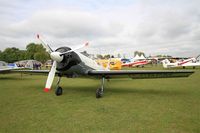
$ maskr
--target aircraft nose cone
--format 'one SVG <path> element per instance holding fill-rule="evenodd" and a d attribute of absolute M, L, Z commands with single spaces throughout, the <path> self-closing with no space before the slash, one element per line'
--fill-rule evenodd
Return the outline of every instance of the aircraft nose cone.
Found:
<path fill-rule="evenodd" d="M 52 52 L 50 55 L 51 59 L 55 61 L 60 62 L 63 60 L 63 56 L 59 54 L 62 54 L 59 52 Z"/>

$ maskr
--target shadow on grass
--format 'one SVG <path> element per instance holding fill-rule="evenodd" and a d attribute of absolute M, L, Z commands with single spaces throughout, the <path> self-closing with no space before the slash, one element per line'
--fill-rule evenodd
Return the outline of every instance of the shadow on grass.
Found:
<path fill-rule="evenodd" d="M 134 94 L 151 95 L 160 95 L 164 96 L 177 95 L 183 95 L 187 94 L 187 92 L 183 90 L 170 90 L 172 89 L 166 90 L 151 89 L 147 89 L 141 88 L 142 89 L 136 88 L 132 89 L 126 88 L 107 88 L 107 89 L 105 88 L 104 92 L 107 93 L 115 93 L 128 94 L 132 93 Z M 84 93 L 95 93 L 97 88 L 96 86 L 92 87 L 78 87 L 72 86 L 74 87 L 63 87 L 64 91 L 67 92 L 67 91 L 70 92 L 75 92 L 79 93 L 77 92 Z"/>
<path fill-rule="evenodd" d="M 188 92 L 183 91 L 173 90 L 169 89 L 171 90 L 165 90 L 149 89 L 141 89 L 137 88 L 133 89 L 128 89 L 124 88 L 124 89 L 115 88 L 112 88 L 107 90 L 108 92 L 117 93 L 134 93 L 138 94 L 151 95 L 168 95 L 166 96 L 173 95 L 183 95 L 187 93 Z"/>
<path fill-rule="evenodd" d="M 19 77 L 0 77 L 0 80 L 30 80 L 30 78 L 26 78 L 22 77 L 22 79 L 19 75 Z"/>

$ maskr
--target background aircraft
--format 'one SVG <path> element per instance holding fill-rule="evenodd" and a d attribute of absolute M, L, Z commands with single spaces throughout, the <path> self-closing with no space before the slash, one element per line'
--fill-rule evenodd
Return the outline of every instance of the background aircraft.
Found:
<path fill-rule="evenodd" d="M 108 69 L 109 70 L 121 70 L 122 64 L 120 59 L 116 58 L 112 58 L 108 59 L 100 59 L 96 60 L 97 63 L 103 66 L 103 67 Z"/>
<path fill-rule="evenodd" d="M 136 56 L 134 58 L 130 59 L 121 59 L 123 68 L 124 66 L 129 67 L 141 67 L 139 66 L 144 67 L 144 65 L 148 64 L 152 61 L 151 60 L 147 60 L 144 56 L 144 55 L 139 56 L 137 53 Z"/>
<path fill-rule="evenodd" d="M 162 61 L 164 69 L 165 68 L 180 67 L 184 67 L 183 68 L 187 67 L 191 67 L 196 68 L 194 67 L 200 66 L 200 63 L 197 59 L 200 55 L 195 58 L 191 58 L 179 61 L 174 62 L 172 63 L 167 59 L 166 59 Z"/>
<path fill-rule="evenodd" d="M 187 77 L 193 73 L 194 73 L 194 71 L 184 70 L 141 70 L 110 70 L 97 63 L 96 61 L 89 58 L 79 52 L 75 51 L 82 48 L 88 46 L 88 42 L 74 49 L 72 49 L 68 47 L 61 47 L 55 50 L 55 51 L 50 48 L 49 45 L 42 41 L 37 34 L 37 38 L 42 42 L 42 44 L 46 49 L 50 56 L 53 61 L 53 64 L 50 71 L 46 70 L 10 70 L 10 71 L 27 73 L 49 73 L 48 76 L 44 90 L 45 92 L 49 92 L 53 82 L 56 73 L 58 76 L 58 82 L 57 82 L 55 94 L 57 95 L 61 95 L 63 91 L 62 90 L 62 89 L 59 85 L 61 77 L 64 76 L 69 77 L 69 78 L 81 76 L 90 77 L 101 79 L 101 86 L 96 91 L 96 98 L 100 98 L 103 95 L 105 79 L 124 78 L 140 79 L 155 78 L 160 78 L 181 77 Z M 0 71 L 1 72 L 3 72 L 3 70 Z"/>
<path fill-rule="evenodd" d="M 135 60 L 132 61 L 123 63 L 122 66 L 133 67 L 139 67 L 140 66 L 145 67 L 143 66 L 149 63 L 149 61 L 145 59 L 146 60 L 139 60 L 133 61 Z"/>

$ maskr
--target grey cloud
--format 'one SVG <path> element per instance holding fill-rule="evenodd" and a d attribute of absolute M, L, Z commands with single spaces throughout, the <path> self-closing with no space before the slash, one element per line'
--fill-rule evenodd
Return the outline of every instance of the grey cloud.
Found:
<path fill-rule="evenodd" d="M 164 2 L 160 0 L 152 1 L 154 0 L 142 1 L 138 1 L 132 5 L 125 5 L 113 8 L 112 6 L 104 8 L 101 2 L 99 7 L 97 2 L 93 4 L 91 0 L 91 5 L 94 4 L 97 9 L 91 8 L 88 10 L 68 7 L 59 9 L 57 8 L 52 8 L 54 5 L 49 5 L 48 8 L 38 10 L 38 8 L 29 6 L 27 7 L 18 1 L 12 5 L 0 6 L 0 11 L 4 12 L 0 16 L 0 18 L 5 18 L 4 22 L 0 22 L 0 39 L 1 49 L 12 45 L 22 47 L 29 41 L 27 40 L 34 41 L 32 39 L 36 33 L 40 33 L 46 36 L 54 48 L 59 47 L 59 44 L 64 45 L 68 44 L 73 46 L 87 40 L 91 41 L 92 45 L 92 49 L 105 49 L 101 51 L 116 51 L 130 53 L 136 50 L 141 50 L 149 54 L 162 54 L 182 55 L 189 56 L 193 54 L 198 54 L 200 50 L 199 44 L 196 40 L 200 40 L 200 10 L 199 8 L 200 2 L 195 0 L 191 1 L 184 0 L 184 1 L 177 0 L 173 1 L 166 1 Z M 36 9 L 37 10 L 29 10 L 27 14 L 20 15 L 20 12 L 25 13 L 27 8 Z M 22 6 L 21 10 L 17 9 Z M 55 6 L 59 8 L 59 4 Z M 191 40 L 191 42 L 187 42 L 187 40 Z M 10 21 L 12 19 L 15 21 Z"/>
<path fill-rule="evenodd" d="M 18 37 L 26 35 L 29 35 L 35 32 L 35 33 L 40 32 L 49 33 L 47 34 L 52 35 L 56 36 L 60 38 L 67 37 L 90 37 L 88 38 L 107 36 L 113 36 L 116 34 L 115 30 L 108 22 L 104 22 L 94 15 L 89 13 L 83 12 L 75 12 L 63 10 L 58 10 L 54 11 L 47 11 L 39 12 L 35 14 L 30 18 L 26 20 L 13 24 L 7 27 L 7 33 L 4 33 L 11 36 Z"/>

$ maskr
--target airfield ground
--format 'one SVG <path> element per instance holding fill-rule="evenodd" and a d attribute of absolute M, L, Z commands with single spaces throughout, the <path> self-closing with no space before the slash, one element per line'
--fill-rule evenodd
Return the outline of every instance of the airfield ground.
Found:
<path fill-rule="evenodd" d="M 106 82 L 105 88 L 106 86 L 104 97 L 101 99 L 95 99 L 95 90 L 99 87 L 100 81 L 92 79 L 71 79 L 63 78 L 61 84 L 64 89 L 64 94 L 58 97 L 54 95 L 54 89 L 49 93 L 44 93 L 42 89 L 44 86 L 46 80 L 46 76 L 36 75 L 25 75 L 21 78 L 19 74 L 0 75 L 0 133 L 8 132 L 9 133 L 17 132 L 22 133 L 43 132 L 62 133 L 66 132 L 71 133 L 75 132 L 94 133 L 126 133 L 130 132 L 145 133 L 200 133 L 200 69 L 195 69 L 196 73 L 188 78 L 183 78 L 136 80 L 117 80 Z M 148 67 L 144 69 L 155 69 L 155 67 L 153 68 Z M 55 82 L 53 86 L 55 87 Z"/>

